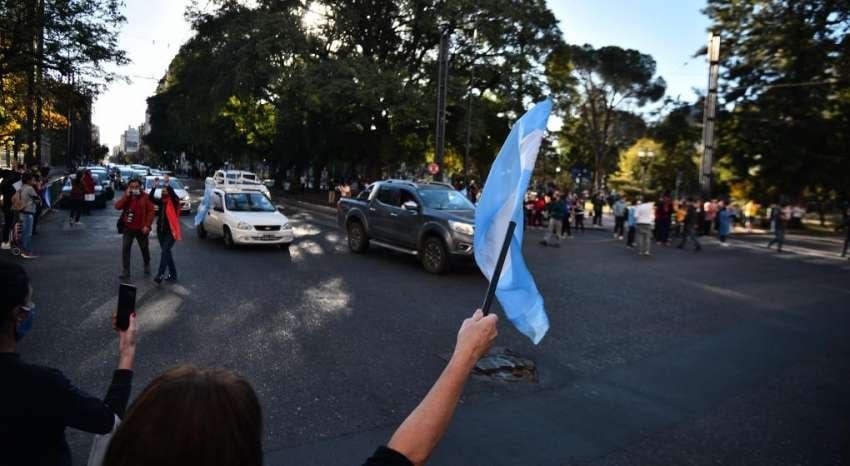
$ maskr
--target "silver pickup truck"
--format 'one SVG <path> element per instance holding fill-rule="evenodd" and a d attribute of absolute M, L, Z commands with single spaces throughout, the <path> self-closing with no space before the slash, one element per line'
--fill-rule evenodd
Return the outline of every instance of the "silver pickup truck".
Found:
<path fill-rule="evenodd" d="M 473 252 L 474 219 L 475 207 L 465 196 L 446 184 L 438 183 L 423 183 L 400 180 L 387 180 L 371 184 L 355 198 L 343 198 L 338 204 L 338 223 L 347 233 L 349 249 L 357 254 L 365 252 L 370 244 L 413 255 L 419 257 L 425 269 L 432 273 L 443 273 L 449 270 L 452 260 L 471 259 Z"/>

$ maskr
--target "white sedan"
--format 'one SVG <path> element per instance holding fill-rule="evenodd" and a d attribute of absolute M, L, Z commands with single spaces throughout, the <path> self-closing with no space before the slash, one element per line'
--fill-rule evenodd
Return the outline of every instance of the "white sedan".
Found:
<path fill-rule="evenodd" d="M 225 189 L 216 189 L 211 193 L 210 202 L 210 207 L 202 222 L 198 225 L 197 230 L 199 237 L 203 238 L 211 234 L 222 237 L 226 246 L 231 247 L 238 244 L 275 244 L 285 247 L 294 241 L 293 229 L 286 216 L 280 213 L 266 196 L 262 192 Z"/>
<path fill-rule="evenodd" d="M 180 201 L 180 215 L 188 215 L 191 211 L 191 198 L 188 191 L 178 179 L 174 178 L 170 178 L 169 184 L 174 190 Z M 149 192 L 153 188 L 154 182 L 158 177 L 152 176 L 147 176 L 145 179 L 145 184 L 144 191 Z M 154 192 L 154 198 L 159 199 L 161 198 L 163 184 L 163 180 L 159 178 L 157 188 Z M 156 210 L 158 210 L 158 206 L 156 206 Z"/>

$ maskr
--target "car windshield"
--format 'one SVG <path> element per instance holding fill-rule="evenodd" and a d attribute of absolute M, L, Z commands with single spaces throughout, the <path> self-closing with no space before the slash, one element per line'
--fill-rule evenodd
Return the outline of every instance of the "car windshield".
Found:
<path fill-rule="evenodd" d="M 424 205 L 428 208 L 439 210 L 474 210 L 475 206 L 464 196 L 460 193 L 454 190 L 448 189 L 420 189 L 418 192 L 423 201 Z"/>
<path fill-rule="evenodd" d="M 134 170 L 130 169 L 120 169 L 120 172 L 122 176 L 132 177 L 135 173 Z"/>
<path fill-rule="evenodd" d="M 225 201 L 227 209 L 231 211 L 256 212 L 274 212 L 276 209 L 265 195 L 261 193 L 229 193 L 225 195 Z"/>
<path fill-rule="evenodd" d="M 184 187 L 180 181 L 175 179 L 170 179 L 169 184 L 174 190 L 180 189 L 184 189 Z M 150 190 L 153 186 L 153 179 L 151 178 L 146 179 L 146 184 L 145 189 Z M 164 184 L 161 178 L 158 182 L 157 188 L 162 188 Z"/>

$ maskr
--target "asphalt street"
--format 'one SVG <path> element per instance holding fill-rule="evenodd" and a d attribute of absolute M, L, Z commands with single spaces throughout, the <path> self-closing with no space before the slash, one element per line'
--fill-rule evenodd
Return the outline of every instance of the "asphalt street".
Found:
<path fill-rule="evenodd" d="M 779 255 L 750 241 L 736 240 L 727 249 L 708 239 L 703 253 L 653 246 L 653 257 L 641 257 L 605 232 L 589 231 L 555 249 L 537 245 L 543 231 L 529 230 L 525 246 L 526 259 L 544 296 L 551 323 L 549 334 L 536 347 L 503 319 L 497 343 L 537 362 L 539 382 L 517 385 L 483 380 L 470 381 L 450 431 L 431 462 L 440 465 L 511 465 L 850 464 L 846 439 L 850 437 L 850 261 L 798 250 Z M 350 255 L 332 217 L 322 212 L 289 208 L 297 239 L 288 251 L 265 246 L 226 249 L 220 239 L 197 239 L 190 217 L 183 217 L 185 238 L 174 250 L 180 282 L 156 287 L 142 272 L 138 250 L 134 249 L 134 280 L 139 287 L 139 317 L 142 331 L 137 354 L 134 396 L 156 375 L 174 364 L 232 367 L 251 381 L 263 404 L 267 459 L 269 465 L 322 464 L 359 464 L 413 408 L 440 373 L 461 321 L 480 303 L 487 284 L 473 264 L 466 264 L 441 277 L 427 274 L 413 257 L 374 248 L 364 255 Z M 44 220 L 34 244 L 42 258 L 24 263 L 33 280 L 38 313 L 33 330 L 18 348 L 25 360 L 60 368 L 82 389 L 103 394 L 117 361 L 117 340 L 108 323 L 115 304 L 120 270 L 120 236 L 113 230 L 118 213 L 110 207 L 84 218 L 85 228 L 68 229 L 64 211 L 52 212 Z M 84 464 L 91 435 L 68 430 L 76 464 Z M 158 264 L 159 246 L 152 240 L 153 266 Z"/>

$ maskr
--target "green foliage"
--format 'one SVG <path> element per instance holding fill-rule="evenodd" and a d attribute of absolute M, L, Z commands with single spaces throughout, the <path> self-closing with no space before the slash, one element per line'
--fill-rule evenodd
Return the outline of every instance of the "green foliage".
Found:
<path fill-rule="evenodd" d="M 753 195 L 766 200 L 776 200 L 780 195 L 826 200 L 850 196 L 850 97 L 847 78 L 850 73 L 850 0 L 798 0 L 791 2 L 776 0 L 709 0 L 705 12 L 712 21 L 712 28 L 721 34 L 722 85 L 723 109 L 718 121 L 718 151 L 721 158 L 720 169 L 728 169 L 731 183 L 749 183 Z"/>

